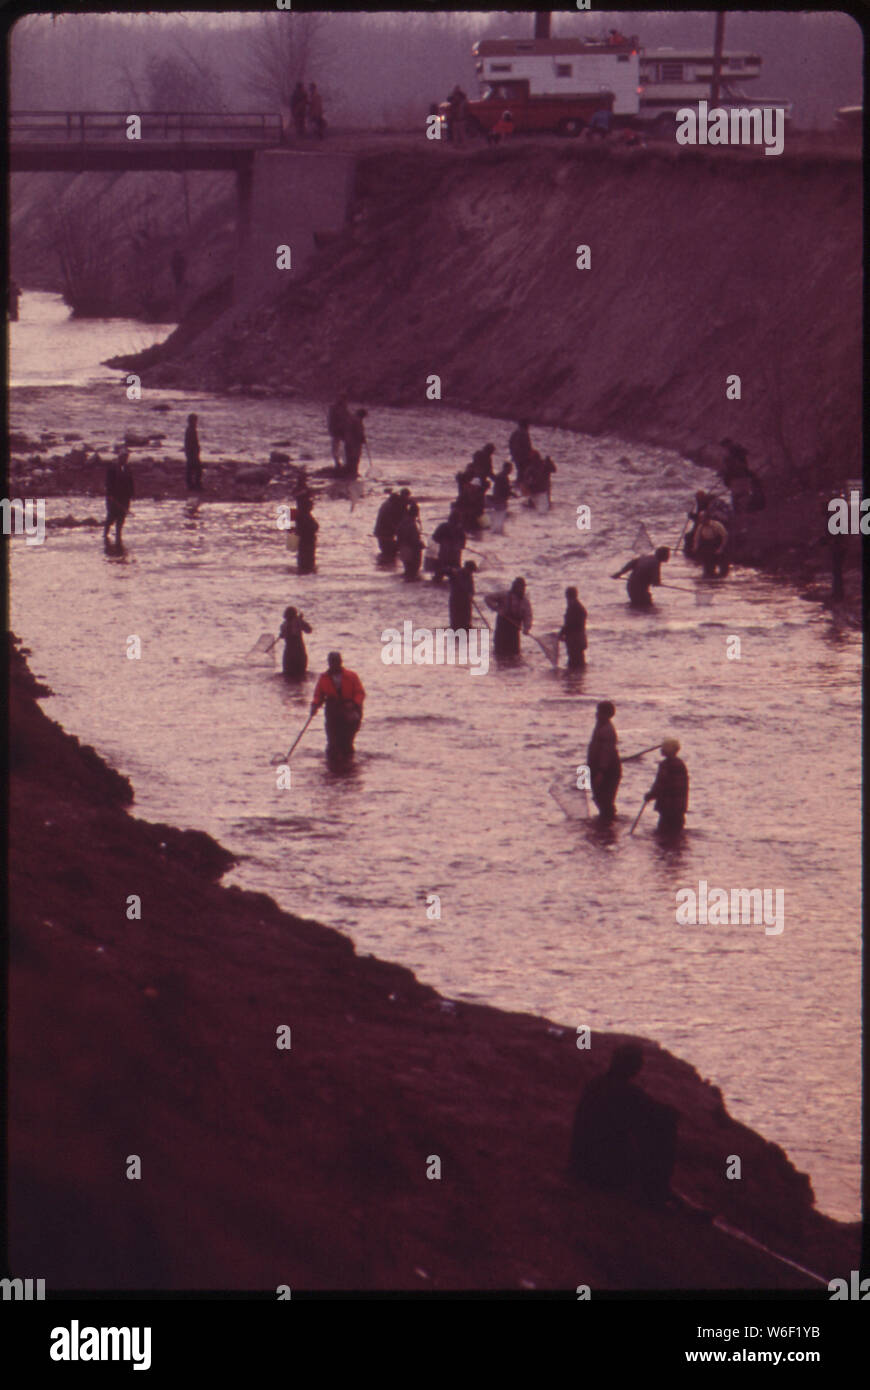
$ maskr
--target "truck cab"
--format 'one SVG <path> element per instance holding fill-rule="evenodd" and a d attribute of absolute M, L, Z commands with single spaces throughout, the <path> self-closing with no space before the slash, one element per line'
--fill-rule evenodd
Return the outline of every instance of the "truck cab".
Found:
<path fill-rule="evenodd" d="M 556 133 L 568 136 L 578 136 L 589 123 L 593 115 L 600 110 L 613 111 L 613 92 L 601 92 L 575 96 L 561 95 L 531 95 L 527 79 L 502 81 L 486 85 L 479 99 L 466 102 L 465 131 L 472 136 L 488 135 L 508 111 L 516 133 Z M 443 124 L 447 122 L 448 104 L 442 103 L 438 111 Z"/>

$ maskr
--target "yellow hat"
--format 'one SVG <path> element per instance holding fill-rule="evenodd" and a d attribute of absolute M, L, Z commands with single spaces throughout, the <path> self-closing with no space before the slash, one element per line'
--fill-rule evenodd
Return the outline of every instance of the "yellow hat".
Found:
<path fill-rule="evenodd" d="M 673 737 L 667 737 L 662 742 L 661 747 L 661 751 L 666 754 L 675 754 L 679 752 L 681 746 L 679 740 Z"/>

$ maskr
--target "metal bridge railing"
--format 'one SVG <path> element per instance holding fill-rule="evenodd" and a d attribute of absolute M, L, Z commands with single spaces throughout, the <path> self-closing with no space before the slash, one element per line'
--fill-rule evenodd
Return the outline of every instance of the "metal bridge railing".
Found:
<path fill-rule="evenodd" d="M 239 143 L 263 143 L 280 142 L 282 126 L 281 117 L 278 113 L 248 112 L 228 113 L 127 111 L 121 112 L 16 111 L 9 114 L 8 125 L 10 140 L 86 142 L 108 140 L 127 140 L 128 119 L 133 114 L 141 119 L 141 140 L 173 141 L 178 143 L 229 140 Z"/>

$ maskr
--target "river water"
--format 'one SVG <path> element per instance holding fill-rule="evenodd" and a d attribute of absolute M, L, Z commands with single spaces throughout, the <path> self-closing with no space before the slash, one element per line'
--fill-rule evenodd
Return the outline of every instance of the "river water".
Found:
<path fill-rule="evenodd" d="M 565 584 L 575 583 L 589 612 L 589 666 L 581 676 L 555 670 L 531 641 L 519 663 L 473 676 L 462 667 L 383 664 L 382 633 L 387 628 L 448 626 L 446 592 L 378 568 L 371 532 L 381 493 L 374 482 L 352 512 L 346 498 L 319 499 L 319 561 L 316 575 L 297 578 L 271 505 L 136 500 L 125 530 L 126 556 L 107 559 L 94 531 L 50 531 L 43 546 L 12 542 L 11 624 L 32 650 L 32 669 L 58 692 L 45 709 L 132 779 L 139 816 L 207 830 L 241 858 L 226 880 L 271 894 L 284 907 L 349 933 L 359 950 L 401 962 L 449 996 L 547 1015 L 572 1030 L 581 1024 L 655 1038 L 722 1088 L 730 1112 L 782 1146 L 813 1181 L 820 1209 L 847 1220 L 859 1213 L 860 873 L 860 638 L 786 586 L 739 567 L 702 603 L 691 593 L 661 590 L 653 614 L 632 613 L 610 573 L 636 552 L 640 522 L 658 543 L 675 543 L 691 492 L 711 478 L 668 451 L 537 428 L 532 439 L 558 463 L 552 512 L 540 516 L 514 505 L 504 537 L 482 534 L 478 593 L 525 575 L 539 633 L 560 626 Z M 427 534 L 446 513 L 454 471 L 489 437 L 504 457 L 508 425 L 433 405 L 417 410 L 373 409 L 367 422 L 378 480 L 407 481 L 420 501 Z M 655 754 L 625 767 L 614 831 L 596 831 L 573 784 L 602 697 L 613 699 L 623 754 L 675 733 L 691 775 L 690 811 L 682 844 L 667 850 L 655 838 L 650 809 L 631 838 L 627 831 L 655 772 Z M 277 426 L 320 465 L 328 462 L 322 406 L 149 392 L 177 413 L 163 416 L 180 433 L 187 408 L 199 409 L 201 436 L 228 451 L 275 441 Z M 366 713 L 351 774 L 326 769 L 320 719 L 293 754 L 291 788 L 279 789 L 270 757 L 287 748 L 306 719 L 313 678 L 336 647 L 367 689 Z M 677 925 L 675 894 L 703 880 L 711 887 L 784 889 L 784 931 L 768 935 L 762 925 Z M 275 632 L 288 602 L 302 608 L 311 624 L 311 677 L 300 687 L 286 686 L 272 657 L 245 655 L 263 631 Z M 119 349 L 103 324 L 78 324 L 79 363 L 62 374 L 67 384 L 92 382 L 99 357 Z M 65 332 L 61 322 L 13 355 L 15 380 L 32 381 Z M 57 428 L 71 399 L 62 384 L 41 396 L 46 428 Z M 696 572 L 680 556 L 664 568 L 667 581 L 697 590 Z M 47 516 L 100 511 L 87 498 L 55 498 Z M 576 529 L 579 504 L 591 507 L 591 531 Z M 89 408 L 96 419 L 109 394 L 97 385 Z M 141 659 L 125 657 L 130 635 L 141 638 Z M 440 920 L 426 911 L 431 894 L 440 897 Z M 740 638 L 740 659 L 726 656 L 733 637 Z"/>
<path fill-rule="evenodd" d="M 50 292 L 28 291 L 21 295 L 18 322 L 9 325 L 9 380 L 12 387 L 79 386 L 118 380 L 121 374 L 102 365 L 101 359 L 138 352 L 168 337 L 175 325 L 150 325 L 122 318 L 101 320 L 97 329 L 93 320 L 73 318 L 60 296 Z"/>

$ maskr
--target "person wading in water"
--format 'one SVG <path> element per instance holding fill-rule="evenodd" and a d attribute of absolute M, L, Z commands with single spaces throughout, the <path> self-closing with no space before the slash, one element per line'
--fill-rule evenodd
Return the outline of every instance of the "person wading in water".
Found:
<path fill-rule="evenodd" d="M 461 568 L 451 572 L 449 583 L 450 589 L 448 606 L 450 629 L 455 630 L 470 629 L 472 625 L 472 606 L 474 594 L 474 575 L 477 567 L 475 561 L 467 560 Z"/>
<path fill-rule="evenodd" d="M 496 657 L 513 657 L 518 655 L 520 650 L 520 633 L 528 634 L 531 628 L 533 619 L 531 604 L 526 594 L 525 578 L 519 577 L 514 580 L 508 593 L 500 593 L 486 596 L 487 605 L 497 613 L 493 644 Z"/>
<path fill-rule="evenodd" d="M 297 555 L 297 573 L 308 574 L 313 572 L 315 568 L 317 536 L 319 524 L 313 515 L 311 493 L 307 491 L 298 494 L 295 523 L 295 530 L 299 539 Z"/>
<path fill-rule="evenodd" d="M 363 447 L 366 441 L 364 421 L 368 413 L 363 407 L 348 415 L 344 440 L 346 467 L 346 476 L 356 479 L 359 475 L 359 466 Z"/>
<path fill-rule="evenodd" d="M 661 582 L 661 564 L 669 560 L 671 551 L 666 547 L 659 547 L 654 554 L 634 558 L 612 577 L 617 579 L 628 573 L 627 592 L 632 608 L 649 608 L 654 606 L 649 586 L 659 586 Z"/>
<path fill-rule="evenodd" d="M 596 708 L 596 725 L 587 750 L 587 764 L 590 770 L 592 796 L 599 811 L 601 825 L 608 824 L 616 818 L 615 798 L 621 778 L 622 769 L 618 748 L 618 737 L 612 721 L 615 714 L 615 707 L 611 701 L 601 701 Z"/>
<path fill-rule="evenodd" d="M 312 628 L 304 619 L 303 615 L 293 606 L 284 609 L 284 617 L 278 637 L 285 642 L 282 664 L 283 676 L 288 679 L 301 679 L 307 670 L 308 660 L 303 635 L 312 633 Z"/>
<path fill-rule="evenodd" d="M 511 485 L 511 476 L 512 464 L 508 460 L 502 464 L 501 470 L 495 477 L 492 490 L 492 502 L 491 529 L 494 534 L 502 534 L 507 515 L 509 498 L 514 495 Z"/>
<path fill-rule="evenodd" d="M 378 541 L 379 549 L 379 560 L 384 563 L 393 563 L 398 552 L 398 544 L 397 531 L 405 515 L 406 509 L 410 501 L 410 493 L 408 489 L 403 489 L 398 494 L 392 490 L 379 508 L 373 532 Z"/>
<path fill-rule="evenodd" d="M 184 440 L 184 446 L 186 461 L 186 485 L 189 490 L 201 491 L 202 487 L 202 467 L 200 455 L 200 447 L 197 428 L 199 417 L 195 414 L 189 414 Z"/>
<path fill-rule="evenodd" d="M 432 541 L 438 545 L 438 555 L 432 579 L 432 583 L 439 583 L 455 569 L 462 565 L 462 553 L 466 540 L 466 533 L 461 524 L 457 506 L 454 504 L 450 509 L 448 520 L 439 524 L 432 534 Z"/>
<path fill-rule="evenodd" d="M 585 666 L 585 653 L 587 646 L 586 626 L 587 612 L 584 606 L 579 602 L 577 587 L 569 587 L 564 591 L 567 603 L 562 626 L 558 638 L 565 643 L 567 652 L 569 669 L 576 669 Z"/>
<path fill-rule="evenodd" d="M 327 416 L 327 426 L 330 437 L 333 461 L 335 466 L 336 476 L 341 476 L 343 471 L 342 462 L 342 453 L 348 428 L 349 418 L 348 398 L 346 393 L 342 392 L 336 401 L 329 408 Z"/>
<path fill-rule="evenodd" d="M 115 551 L 121 551 L 121 534 L 134 493 L 134 481 L 132 472 L 128 465 L 128 451 L 122 450 L 115 461 L 109 462 L 106 475 L 106 518 L 104 526 L 104 545 L 108 551 L 109 545 L 109 530 L 113 523 L 115 527 Z"/>
<path fill-rule="evenodd" d="M 729 567 L 727 555 L 728 534 L 724 526 L 716 520 L 705 510 L 701 514 L 694 532 L 692 544 L 692 555 L 702 563 L 704 576 L 708 578 L 727 575 Z"/>
<path fill-rule="evenodd" d="M 399 557 L 404 567 L 404 579 L 411 580 L 418 578 L 425 546 L 420 529 L 419 508 L 417 502 L 409 501 L 403 517 L 398 526 L 396 537 Z"/>
<path fill-rule="evenodd" d="M 530 463 L 533 451 L 529 431 L 529 422 L 524 419 L 519 421 L 516 428 L 512 433 L 509 439 L 509 450 L 516 469 L 517 485 L 521 487 L 525 483 L 524 474 Z"/>
<path fill-rule="evenodd" d="M 354 749 L 354 741 L 362 720 L 365 692 L 359 677 L 356 673 L 343 667 L 341 653 L 332 651 L 328 656 L 328 669 L 318 677 L 311 704 L 312 717 L 325 703 L 325 715 L 327 742 L 327 757 L 333 760 L 346 760 L 352 756 Z"/>
<path fill-rule="evenodd" d="M 653 786 L 644 798 L 645 802 L 654 800 L 658 818 L 657 830 L 665 834 L 675 834 L 683 829 L 688 805 L 689 777 L 685 763 L 677 756 L 681 746 L 677 739 L 669 737 L 663 740 L 661 747 L 663 758 L 659 765 Z"/>

